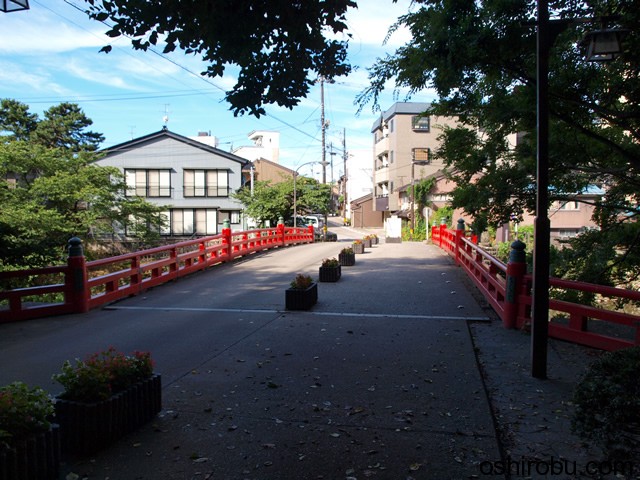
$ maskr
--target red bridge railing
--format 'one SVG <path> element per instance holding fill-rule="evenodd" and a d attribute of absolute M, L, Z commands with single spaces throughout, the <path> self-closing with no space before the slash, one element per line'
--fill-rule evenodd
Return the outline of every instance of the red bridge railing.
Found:
<path fill-rule="evenodd" d="M 70 313 L 81 313 L 119 299 L 138 294 L 147 289 L 233 259 L 266 249 L 314 242 L 314 227 L 294 228 L 281 225 L 273 228 L 234 232 L 225 227 L 220 234 L 104 259 L 86 262 L 79 239 L 70 239 L 68 265 L 18 271 L 0 272 L 0 282 L 7 287 L 0 294 L 0 323 Z M 12 289 L 12 284 L 21 286 Z"/>
<path fill-rule="evenodd" d="M 445 225 L 432 227 L 432 243 L 445 251 L 462 267 L 502 320 L 506 328 L 529 328 L 531 323 L 532 287 L 532 276 L 526 273 L 525 245 L 518 241 L 513 243 L 509 262 L 504 264 L 477 245 L 475 239 L 465 238 L 464 223 L 455 230 L 447 229 Z M 550 298 L 549 336 L 604 350 L 613 350 L 640 345 L 640 316 L 603 307 L 586 305 Z M 634 290 L 615 288 L 581 282 L 565 280 L 551 277 L 549 287 L 560 290 L 591 293 L 613 304 L 640 302 L 640 292 Z"/>

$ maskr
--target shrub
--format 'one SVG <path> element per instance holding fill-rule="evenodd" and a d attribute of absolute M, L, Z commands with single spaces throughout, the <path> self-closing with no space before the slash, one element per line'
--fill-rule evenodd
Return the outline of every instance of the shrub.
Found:
<path fill-rule="evenodd" d="M 303 290 L 308 288 L 313 282 L 312 278 L 308 275 L 298 273 L 295 278 L 290 284 L 291 288 L 296 289 Z"/>
<path fill-rule="evenodd" d="M 130 357 L 118 352 L 113 346 L 102 352 L 92 354 L 85 360 L 76 359 L 74 366 L 68 360 L 63 364 L 61 373 L 51 376 L 66 389 L 61 395 L 63 399 L 83 402 L 95 402 L 107 399 L 114 394 L 125 390 L 136 383 L 152 376 L 153 372 L 153 362 L 149 352 L 134 352 Z"/>
<path fill-rule="evenodd" d="M 48 394 L 40 387 L 30 388 L 22 382 L 16 382 L 0 388 L 0 447 L 12 448 L 21 443 L 33 434 L 47 431 L 50 427 L 49 419 L 54 413 L 53 401 Z"/>
<path fill-rule="evenodd" d="M 610 459 L 640 461 L 640 381 L 640 347 L 633 347 L 613 352 L 607 353 L 591 365 L 575 389 L 573 400 L 576 408 L 572 421 L 572 431 L 585 439 L 592 441 L 601 448 Z"/>
<path fill-rule="evenodd" d="M 340 253 L 343 254 L 353 255 L 354 253 L 353 248 L 351 247 L 346 247 L 342 249 Z"/>
<path fill-rule="evenodd" d="M 327 258 L 322 261 L 322 267 L 338 267 L 339 265 L 339 261 L 335 258 Z"/>

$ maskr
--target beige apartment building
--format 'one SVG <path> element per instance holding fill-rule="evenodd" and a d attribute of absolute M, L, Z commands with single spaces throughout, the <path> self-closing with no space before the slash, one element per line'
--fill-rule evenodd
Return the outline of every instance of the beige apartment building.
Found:
<path fill-rule="evenodd" d="M 382 114 L 373 125 L 371 132 L 374 140 L 373 193 L 374 198 L 373 211 L 382 212 L 384 220 L 406 208 L 405 190 L 407 185 L 411 185 L 415 181 L 431 176 L 443 168 L 442 161 L 433 159 L 431 154 L 438 146 L 438 139 L 445 126 L 455 126 L 456 118 L 427 116 L 422 115 L 431 104 L 415 102 L 397 102 Z"/>

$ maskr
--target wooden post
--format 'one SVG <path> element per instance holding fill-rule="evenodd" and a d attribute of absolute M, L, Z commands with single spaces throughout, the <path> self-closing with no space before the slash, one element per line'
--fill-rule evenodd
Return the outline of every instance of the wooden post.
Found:
<path fill-rule="evenodd" d="M 78 237 L 72 237 L 68 242 L 68 271 L 65 280 L 65 290 L 66 302 L 73 305 L 73 311 L 77 313 L 85 313 L 89 311 L 89 298 L 90 294 L 87 282 L 86 261 L 83 251 L 82 242 Z"/>
<path fill-rule="evenodd" d="M 279 241 L 279 242 L 282 246 L 286 246 L 285 239 L 285 228 L 284 221 L 283 217 L 279 217 L 278 222 L 276 229 Z"/>
<path fill-rule="evenodd" d="M 231 232 L 229 220 L 224 220 L 223 224 L 223 228 L 221 232 L 222 236 L 222 244 L 226 246 L 222 249 L 226 252 L 226 257 L 225 261 L 229 261 L 233 259 L 233 255 L 231 243 Z"/>
<path fill-rule="evenodd" d="M 455 234 L 454 257 L 457 264 L 461 263 L 460 259 L 460 255 L 461 243 L 462 243 L 461 238 L 464 237 L 465 231 L 465 224 L 464 219 L 459 219 L 457 222 L 457 226 Z"/>
<path fill-rule="evenodd" d="M 511 250 L 506 272 L 505 304 L 504 308 L 503 327 L 512 329 L 517 327 L 517 317 L 519 308 L 518 301 L 518 296 L 522 290 L 523 282 L 523 278 L 526 273 L 526 245 L 522 242 L 516 239 L 511 245 Z"/>

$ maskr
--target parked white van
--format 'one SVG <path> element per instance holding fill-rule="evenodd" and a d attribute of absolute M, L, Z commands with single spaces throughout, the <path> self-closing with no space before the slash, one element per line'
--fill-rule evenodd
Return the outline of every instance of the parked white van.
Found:
<path fill-rule="evenodd" d="M 324 221 L 320 216 L 312 215 L 308 215 L 304 217 L 308 225 L 313 225 L 315 230 L 316 229 L 321 229 L 324 225 Z"/>

